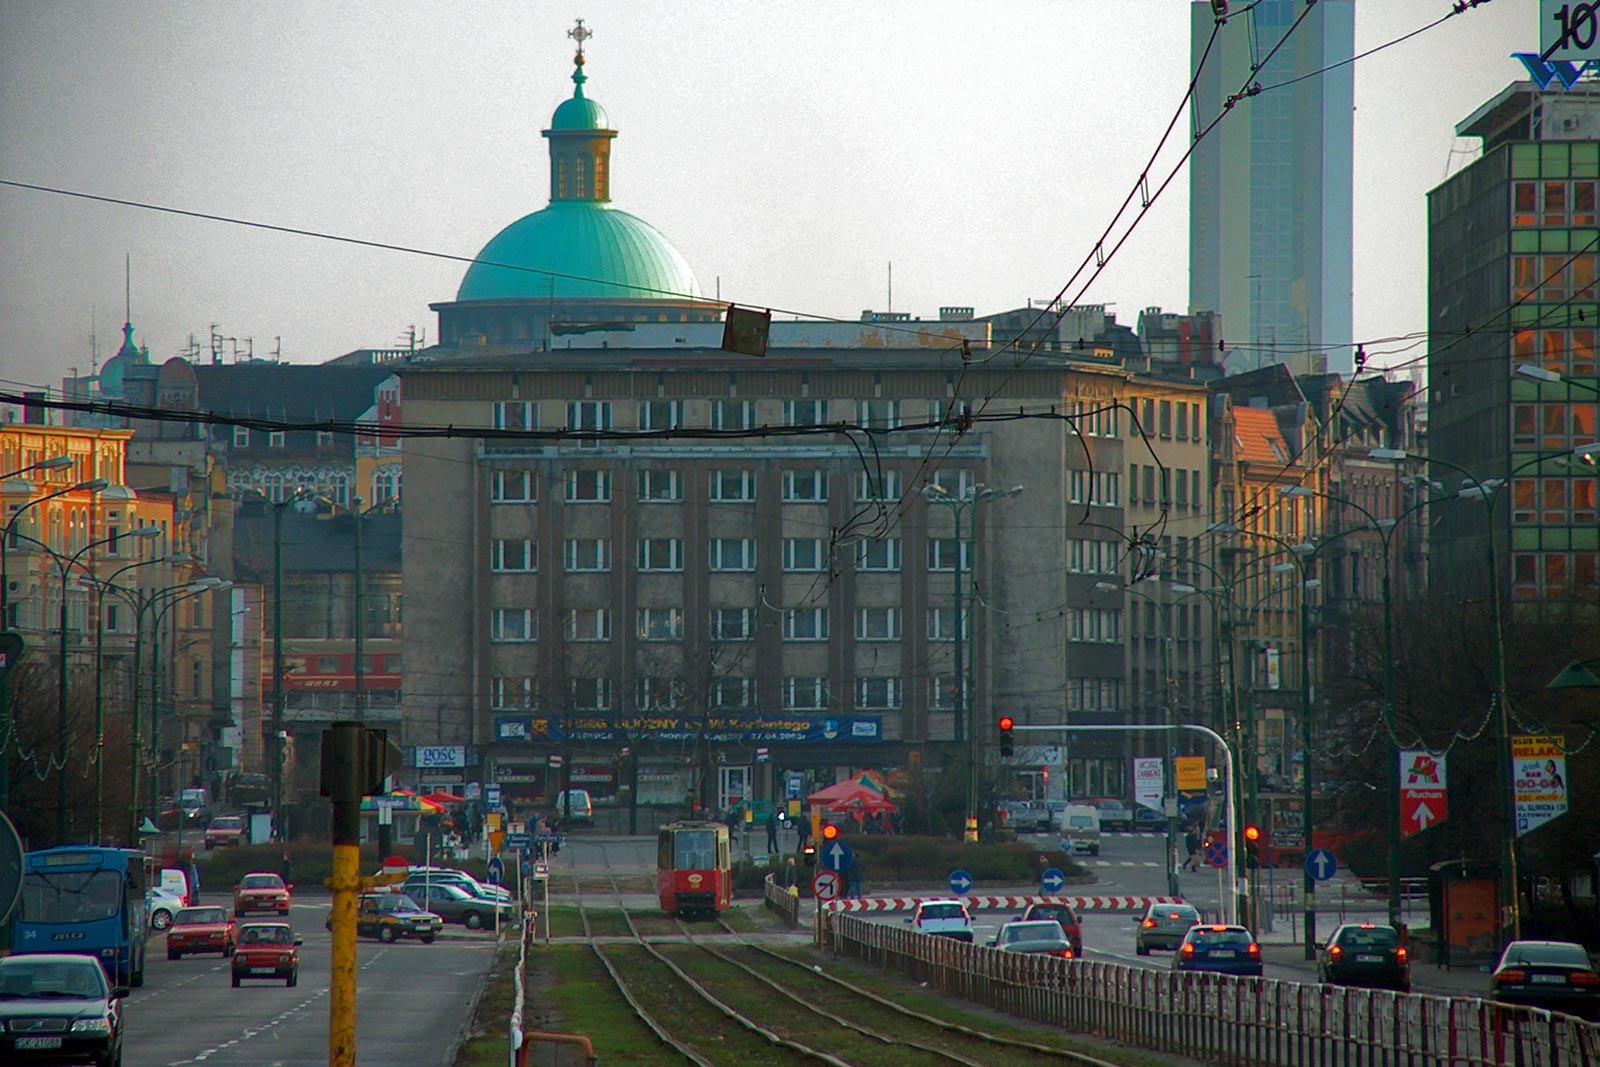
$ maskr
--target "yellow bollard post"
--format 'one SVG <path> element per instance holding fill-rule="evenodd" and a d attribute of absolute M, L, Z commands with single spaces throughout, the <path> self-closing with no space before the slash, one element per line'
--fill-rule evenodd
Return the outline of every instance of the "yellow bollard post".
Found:
<path fill-rule="evenodd" d="M 333 894 L 329 1034 L 329 1067 L 354 1067 L 356 1056 L 356 1015 L 357 969 L 356 916 L 360 889 L 359 846 L 338 844 L 334 846 L 332 874 L 329 884 Z"/>

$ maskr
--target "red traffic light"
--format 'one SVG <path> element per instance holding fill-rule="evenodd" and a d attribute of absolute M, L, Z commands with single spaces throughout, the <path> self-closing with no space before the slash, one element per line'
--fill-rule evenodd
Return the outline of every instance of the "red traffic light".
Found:
<path fill-rule="evenodd" d="M 1006 716 L 999 719 L 998 726 L 1001 731 L 1009 731 L 1013 729 L 1014 721 L 1011 717 Z"/>
<path fill-rule="evenodd" d="M 1260 829 L 1253 825 L 1247 825 L 1244 830 L 1244 835 L 1247 842 L 1254 842 L 1259 841 L 1261 834 Z"/>
<path fill-rule="evenodd" d="M 838 827 L 832 824 L 827 824 L 822 829 L 822 836 L 824 840 L 832 841 L 838 837 L 839 833 Z"/>

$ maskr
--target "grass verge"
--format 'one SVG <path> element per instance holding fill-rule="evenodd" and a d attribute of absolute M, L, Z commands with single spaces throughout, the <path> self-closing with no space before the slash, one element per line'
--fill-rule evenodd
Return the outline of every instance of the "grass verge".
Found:
<path fill-rule="evenodd" d="M 508 1022 L 515 995 L 514 972 L 519 955 L 517 939 L 513 936 L 500 942 L 482 993 L 477 1002 L 467 1036 L 457 1052 L 455 1067 L 488 1067 L 507 1063 L 509 1056 Z"/>

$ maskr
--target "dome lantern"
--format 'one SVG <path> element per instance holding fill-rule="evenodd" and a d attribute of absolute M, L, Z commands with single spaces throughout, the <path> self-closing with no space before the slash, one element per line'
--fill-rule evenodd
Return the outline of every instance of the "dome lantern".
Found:
<path fill-rule="evenodd" d="M 550 143 L 550 195 L 552 204 L 567 201 L 606 203 L 610 201 L 609 178 L 609 160 L 610 142 L 616 135 L 603 108 L 585 96 L 584 87 L 586 81 L 584 43 L 592 34 L 580 19 L 568 35 L 578 42 L 572 77 L 575 86 L 573 96 L 557 107 L 548 129 L 541 132 Z"/>

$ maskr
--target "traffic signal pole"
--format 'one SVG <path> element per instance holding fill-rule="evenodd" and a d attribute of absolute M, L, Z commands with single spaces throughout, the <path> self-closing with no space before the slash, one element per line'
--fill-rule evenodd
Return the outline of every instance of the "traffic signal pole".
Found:
<path fill-rule="evenodd" d="M 354 1067 L 356 1052 L 356 916 L 360 885 L 359 856 L 363 734 L 360 723 L 336 722 L 323 738 L 322 761 L 322 792 L 331 798 L 333 861 L 329 885 L 333 900 L 331 918 L 332 930 L 328 1064 L 332 1067 Z"/>

